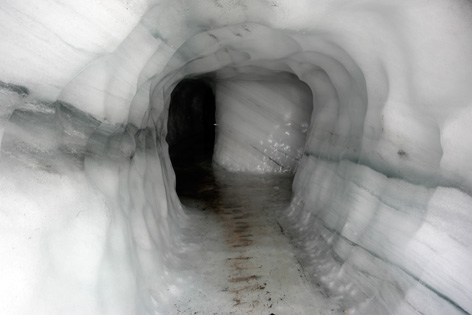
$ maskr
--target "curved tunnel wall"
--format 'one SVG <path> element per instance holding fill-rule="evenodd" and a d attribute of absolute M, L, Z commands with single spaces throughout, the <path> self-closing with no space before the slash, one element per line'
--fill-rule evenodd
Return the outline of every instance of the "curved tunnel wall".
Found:
<path fill-rule="evenodd" d="M 188 223 L 174 190 L 175 180 L 167 151 L 167 111 L 172 90 L 181 79 L 211 72 L 219 78 L 266 77 L 275 72 L 292 73 L 310 87 L 314 104 L 304 152 L 294 184 L 294 198 L 286 220 L 313 282 L 320 284 L 325 292 L 354 311 L 373 313 L 466 313 L 472 311 L 469 238 L 472 176 L 468 164 L 472 151 L 471 138 L 466 137 L 471 108 L 469 87 L 472 82 L 470 24 L 471 5 L 468 1 L 390 2 L 316 2 L 297 6 L 282 2 L 172 4 L 168 2 L 99 5 L 89 1 L 79 6 L 69 3 L 61 7 L 52 1 L 38 7 L 27 1 L 21 4 L 6 2 L 2 4 L 3 23 L 14 32 L 3 32 L 3 62 L 1 66 L 2 94 L 2 178 L 5 223 L 2 232 L 18 250 L 8 249 L 3 264 L 7 282 L 16 283 L 14 289 L 3 287 L 4 296 L 15 296 L 4 307 L 21 313 L 33 306 L 38 313 L 79 308 L 92 313 L 166 312 L 167 288 L 185 284 L 178 271 L 186 263 L 178 257 L 188 249 L 179 236 Z M 19 95 L 15 85 L 28 87 L 29 95 Z M 77 256 L 88 257 L 86 264 L 77 260 Z M 29 220 L 18 221 L 21 214 Z"/>

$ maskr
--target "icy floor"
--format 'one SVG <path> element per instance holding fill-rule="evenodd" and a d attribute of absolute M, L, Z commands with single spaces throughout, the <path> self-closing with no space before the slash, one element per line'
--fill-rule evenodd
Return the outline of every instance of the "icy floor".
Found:
<path fill-rule="evenodd" d="M 182 176 L 191 180 L 179 185 L 180 196 L 190 215 L 195 217 L 191 232 L 188 236 L 188 241 L 200 245 L 194 258 L 189 266 L 188 277 L 193 278 L 196 284 L 179 293 L 179 299 L 173 303 L 177 314 L 342 314 L 340 308 L 331 303 L 308 282 L 301 267 L 294 254 L 294 249 L 290 244 L 277 220 L 277 213 L 288 205 L 290 198 L 292 177 L 276 175 L 255 175 L 228 173 L 221 170 L 205 173 L 201 171 L 186 170 Z"/>

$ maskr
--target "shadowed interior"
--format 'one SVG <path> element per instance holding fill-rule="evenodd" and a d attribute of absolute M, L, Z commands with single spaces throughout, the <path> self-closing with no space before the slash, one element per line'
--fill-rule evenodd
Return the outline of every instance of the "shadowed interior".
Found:
<path fill-rule="evenodd" d="M 178 195 L 185 195 L 200 190 L 200 186 L 204 185 L 208 172 L 211 172 L 211 163 L 215 140 L 215 97 L 212 89 L 206 81 L 201 79 L 185 79 L 177 84 L 171 95 L 171 100 L 169 108 L 167 141 L 169 145 L 169 154 L 176 176 L 176 190 Z"/>

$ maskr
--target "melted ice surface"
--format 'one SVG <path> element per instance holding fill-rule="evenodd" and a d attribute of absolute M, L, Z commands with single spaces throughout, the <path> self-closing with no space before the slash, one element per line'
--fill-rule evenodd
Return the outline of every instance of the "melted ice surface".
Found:
<path fill-rule="evenodd" d="M 184 237 L 192 222 L 175 193 L 175 178 L 165 141 L 168 107 L 172 90 L 182 78 L 202 76 L 213 80 L 219 121 L 214 162 L 231 170 L 264 173 L 296 171 L 291 204 L 281 216 L 308 279 L 349 313 L 386 314 L 460 314 L 472 312 L 472 285 L 470 236 L 472 199 L 472 138 L 468 135 L 472 116 L 472 70 L 471 3 L 465 0 L 355 1 L 336 0 L 298 1 L 279 0 L 157 1 L 23 1 L 5 0 L 0 5 L 0 123 L 1 155 L 0 162 L 2 278 L 0 310 L 7 314 L 92 314 L 169 313 L 165 306 L 179 294 L 180 275 L 196 245 Z"/>

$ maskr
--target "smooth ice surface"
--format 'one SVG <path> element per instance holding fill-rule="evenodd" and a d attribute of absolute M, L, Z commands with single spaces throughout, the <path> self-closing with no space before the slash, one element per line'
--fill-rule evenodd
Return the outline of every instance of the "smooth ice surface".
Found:
<path fill-rule="evenodd" d="M 472 138 L 468 135 L 472 109 L 472 3 L 465 0 L 364 0 L 268 1 L 264 0 L 138 1 L 7 0 L 0 3 L 0 202 L 1 294 L 0 313 L 11 314 L 170 314 L 175 293 L 183 290 L 182 276 L 192 254 L 202 250 L 206 243 L 190 243 L 186 237 L 192 226 L 192 217 L 182 206 L 175 192 L 175 178 L 165 140 L 167 129 L 167 110 L 173 88 L 184 78 L 202 77 L 211 82 L 217 99 L 217 139 L 214 162 L 231 169 L 263 173 L 296 170 L 291 205 L 281 213 L 281 223 L 297 249 L 297 257 L 308 279 L 344 311 L 361 314 L 472 314 L 472 251 L 470 244 L 472 197 Z"/>

